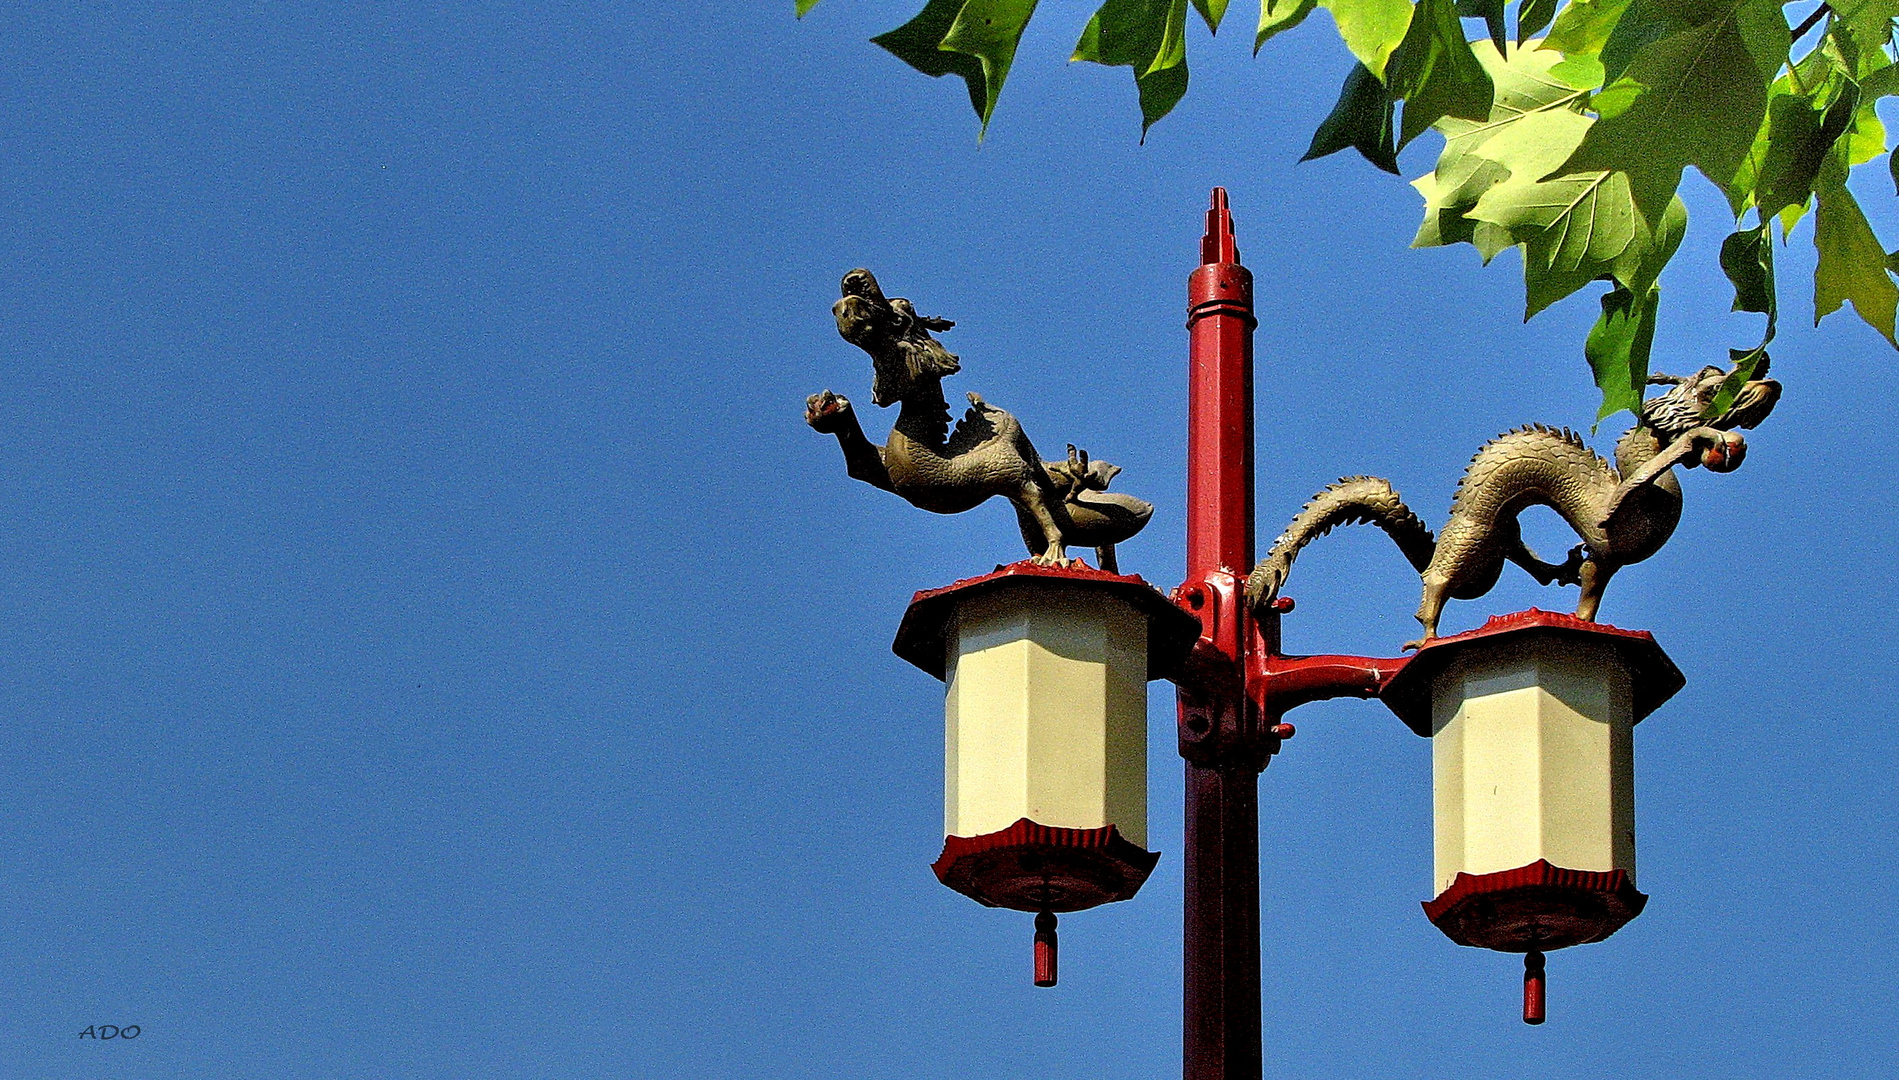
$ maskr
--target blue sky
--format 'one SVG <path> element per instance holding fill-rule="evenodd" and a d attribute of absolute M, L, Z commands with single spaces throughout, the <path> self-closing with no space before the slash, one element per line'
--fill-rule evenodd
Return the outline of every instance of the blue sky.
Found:
<path fill-rule="evenodd" d="M 1178 1070 L 1180 781 L 1166 684 L 1153 689 L 1151 805 L 1160 868 L 1138 899 L 1063 920 L 1062 986 L 1029 986 L 1029 917 L 977 908 L 928 873 L 941 842 L 941 687 L 888 651 L 908 596 L 1021 555 L 1006 506 L 939 519 L 846 478 L 834 444 L 802 425 L 802 397 L 827 386 L 867 403 L 869 367 L 827 315 L 842 271 L 863 264 L 925 311 L 953 318 L 966 389 L 1016 413 L 1045 450 L 1072 441 L 1125 468 L 1115 486 L 1156 502 L 1155 523 L 1122 550 L 1122 567 L 1169 587 L 1181 578 L 1185 292 L 1209 186 L 1227 185 L 1258 286 L 1261 536 L 1338 474 L 1388 475 L 1434 526 L 1472 449 L 1521 421 L 1585 425 L 1595 410 L 1578 344 L 1596 305 L 1579 295 L 1523 326 L 1514 254 L 1484 270 L 1469 249 L 1410 252 L 1416 194 L 1354 159 L 1294 165 L 1348 63 L 1322 17 L 1249 59 L 1243 26 L 1214 42 L 1192 27 L 1193 93 L 1143 144 L 1128 72 L 1063 64 L 1086 10 L 1044 5 L 982 147 L 960 84 L 923 79 L 864 41 L 911 14 L 886 0 L 827 0 L 802 24 L 774 5 L 46 5 L 7 13 L 0 90 L 0 964 L 0 1074 L 17 1078 L 1158 1077 Z M 1647 913 L 1607 943 L 1552 955 L 1549 1025 L 1517 1022 L 1518 960 L 1450 945 L 1417 909 L 1430 892 L 1429 748 L 1375 703 L 1315 705 L 1262 781 L 1267 1075 L 1885 1077 L 1899 1071 L 1889 973 L 1895 962 L 1894 497 L 1893 352 L 1847 314 L 1806 328 L 1810 256 L 1792 246 L 1783 259 L 1782 403 L 1733 475 L 1686 474 L 1687 515 L 1670 548 L 1616 579 L 1601 617 L 1656 633 L 1690 685 L 1637 731 L 1638 836 Z M 1289 650 L 1390 653 L 1413 635 L 1417 581 L 1380 535 L 1344 532 L 1309 550 L 1290 584 Z M 1691 178 L 1691 235 L 1668 276 L 1656 367 L 1687 372 L 1758 335 L 1714 269 L 1724 209 Z M 1446 615 L 1449 632 L 1525 606 L 1574 604 L 1519 577 Z M 1876 176 L 1855 185 L 1888 243 L 1898 234 L 1890 190 Z M 76 1039 L 93 1024 L 139 1025 L 136 1042 Z M 1571 542 L 1544 516 L 1529 532 L 1554 552 Z"/>

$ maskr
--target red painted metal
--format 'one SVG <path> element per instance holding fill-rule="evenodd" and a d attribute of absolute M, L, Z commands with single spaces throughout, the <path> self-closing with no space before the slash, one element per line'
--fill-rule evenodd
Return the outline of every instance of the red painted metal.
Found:
<path fill-rule="evenodd" d="M 1115 574 L 1081 565 L 1066 567 L 1044 566 L 1025 560 L 997 567 L 991 573 L 957 581 L 947 586 L 915 593 L 891 647 L 895 653 L 941 681 L 947 674 L 947 634 L 958 603 L 975 594 L 1006 590 L 1046 588 L 1052 581 L 1104 591 L 1125 600 L 1148 618 L 1148 679 L 1172 678 L 1201 630 L 1195 620 L 1186 616 L 1140 576 Z"/>
<path fill-rule="evenodd" d="M 1035 919 L 1033 984 L 1039 987 L 1052 987 L 1057 984 L 1058 972 L 1057 966 L 1058 954 L 1057 917 L 1051 912 L 1043 911 Z"/>
<path fill-rule="evenodd" d="M 1261 731 L 1259 714 L 1246 695 L 1244 664 L 1249 648 L 1262 633 L 1276 636 L 1276 616 L 1257 626 L 1245 611 L 1240 589 L 1253 555 L 1252 307 L 1251 273 L 1241 267 L 1224 189 L 1214 189 L 1202 246 L 1202 264 L 1189 279 L 1190 368 L 1187 501 L 1187 578 L 1175 599 L 1201 620 L 1202 632 L 1179 678 L 1179 743 L 1186 771 L 1184 939 L 1184 1075 L 1187 1080 L 1250 1080 L 1261 1071 L 1257 777 L 1277 741 Z"/>
<path fill-rule="evenodd" d="M 1255 327 L 1251 274 L 1241 265 L 1225 190 L 1215 188 L 1202 243 L 1202 265 L 1189 277 L 1189 400 L 1186 580 L 1173 595 L 1176 603 L 1200 620 L 1200 635 L 1178 671 L 1178 740 L 1186 771 L 1184 941 L 1184 1075 L 1187 1080 L 1257 1080 L 1262 1068 L 1258 869 L 1258 775 L 1292 730 L 1280 717 L 1302 703 L 1340 696 L 1375 697 L 1405 660 L 1339 656 L 1287 657 L 1279 655 L 1279 614 L 1293 610 L 1287 597 L 1256 619 L 1243 603 L 1243 582 L 1254 557 L 1252 333 Z"/>
<path fill-rule="evenodd" d="M 1533 950 L 1525 954 L 1523 1021 L 1527 1024 L 1540 1025 L 1546 1020 L 1546 978 L 1544 953 Z"/>
<path fill-rule="evenodd" d="M 1252 565 L 1254 520 L 1249 508 L 1253 486 L 1252 331 L 1255 326 L 1251 273 L 1240 262 L 1225 190 L 1214 189 L 1202 246 L 1202 264 L 1189 278 L 1190 385 L 1189 389 L 1188 562 L 1190 580 L 1216 569 L 1245 573 Z"/>
<path fill-rule="evenodd" d="M 1432 686 L 1438 676 L 1449 669 L 1459 656 L 1474 648 L 1498 648 L 1509 639 L 1529 635 L 1553 635 L 1573 639 L 1588 637 L 1613 645 L 1629 672 L 1633 718 L 1638 723 L 1686 685 L 1684 676 L 1647 631 L 1630 630 L 1584 620 L 1572 615 L 1533 609 L 1489 618 L 1479 629 L 1429 641 L 1387 678 L 1377 696 L 1414 732 L 1427 738 L 1432 735 Z"/>
<path fill-rule="evenodd" d="M 1005 829 L 974 837 L 946 836 L 943 851 L 932 867 L 941 883 L 985 905 L 1032 912 L 1072 912 L 1131 898 L 1145 882 L 1159 858 L 1159 853 L 1147 851 L 1121 836 L 1113 825 L 1090 829 L 1046 826 L 1024 817 Z"/>
<path fill-rule="evenodd" d="M 1334 655 L 1291 657 L 1270 653 L 1254 653 L 1249 656 L 1248 684 L 1249 694 L 1263 712 L 1275 718 L 1300 705 L 1314 701 L 1341 697 L 1376 698 L 1386 684 L 1409 662 L 1409 658 L 1380 658 Z"/>
<path fill-rule="evenodd" d="M 1478 876 L 1460 872 L 1444 893 L 1422 905 L 1429 920 L 1457 944 L 1511 952 L 1546 951 L 1603 940 L 1641 913 L 1647 901 L 1624 870 L 1587 871 L 1562 868 L 1541 859 L 1523 867 Z"/>

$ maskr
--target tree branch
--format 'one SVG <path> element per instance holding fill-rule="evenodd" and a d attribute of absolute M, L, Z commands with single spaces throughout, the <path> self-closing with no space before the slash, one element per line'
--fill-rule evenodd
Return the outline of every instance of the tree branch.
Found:
<path fill-rule="evenodd" d="M 1826 16 L 1832 13 L 1832 9 L 1828 3 L 1823 3 L 1814 11 L 1797 27 L 1792 32 L 1790 40 L 1796 42 L 1803 37 Z"/>

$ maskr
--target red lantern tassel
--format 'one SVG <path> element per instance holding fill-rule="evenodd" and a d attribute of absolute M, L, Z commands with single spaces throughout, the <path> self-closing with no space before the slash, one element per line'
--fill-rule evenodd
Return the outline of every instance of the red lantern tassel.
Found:
<path fill-rule="evenodd" d="M 1525 957 L 1523 1020 L 1526 1024 L 1539 1025 L 1545 1022 L 1545 1001 L 1546 991 L 1545 958 L 1543 952 L 1532 950 Z"/>
<path fill-rule="evenodd" d="M 1053 987 L 1057 981 L 1057 951 L 1056 916 L 1051 912 L 1045 911 L 1037 915 L 1035 921 L 1034 950 L 1034 985 L 1038 987 Z"/>

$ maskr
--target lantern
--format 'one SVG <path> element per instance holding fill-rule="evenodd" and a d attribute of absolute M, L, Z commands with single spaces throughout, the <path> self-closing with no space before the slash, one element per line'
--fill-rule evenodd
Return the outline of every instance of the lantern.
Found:
<path fill-rule="evenodd" d="M 933 867 L 942 883 L 985 905 L 1036 913 L 1035 983 L 1045 987 L 1056 982 L 1056 915 L 1135 896 L 1160 856 L 1146 849 L 1147 681 L 1167 675 L 1199 635 L 1199 624 L 1141 579 L 1083 567 L 1055 568 L 1022 562 L 947 587 L 915 594 L 893 646 L 897 654 L 946 683 L 944 849 Z"/>
<path fill-rule="evenodd" d="M 1491 619 L 1477 631 L 1427 642 L 1380 695 L 1414 731 L 1433 740 L 1435 898 L 1422 906 L 1431 922 L 1458 944 L 1525 953 L 1525 1022 L 1541 1023 L 1544 1016 L 1544 952 L 1604 939 L 1640 913 L 1648 898 L 1635 885 L 1632 727 L 1680 689 L 1684 678 L 1650 635 L 1533 609 Z"/>

